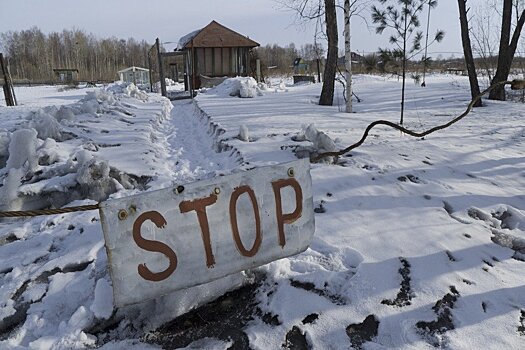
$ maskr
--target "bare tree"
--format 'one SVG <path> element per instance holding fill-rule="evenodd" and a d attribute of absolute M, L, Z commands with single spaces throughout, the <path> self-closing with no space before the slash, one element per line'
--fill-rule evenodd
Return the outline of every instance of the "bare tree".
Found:
<path fill-rule="evenodd" d="M 295 12 L 299 23 L 304 23 L 311 20 L 321 21 L 324 18 L 325 33 L 328 44 L 327 57 L 325 64 L 325 69 L 323 75 L 323 84 L 321 94 L 319 101 L 320 105 L 333 105 L 335 77 L 337 69 L 338 47 L 337 12 L 336 14 L 336 0 L 278 0 L 283 6 Z M 315 40 L 317 40 L 317 30 Z"/>
<path fill-rule="evenodd" d="M 476 69 L 472 52 L 472 48 L 470 40 L 467 14 L 468 12 L 466 5 L 467 0 L 458 0 L 458 5 L 459 9 L 462 43 L 464 54 L 465 61 L 468 73 L 471 93 L 472 100 L 473 99 L 480 95 L 480 90 L 478 82 Z M 474 105 L 474 107 L 481 107 L 483 102 L 479 98 Z"/>
<path fill-rule="evenodd" d="M 338 52 L 338 41 L 337 18 L 336 7 L 335 0 L 325 0 L 325 16 L 326 32 L 328 44 L 327 56 L 323 78 L 323 85 L 319 101 L 319 105 L 332 105 L 333 103 L 335 78 L 337 68 Z"/>
<path fill-rule="evenodd" d="M 473 41 L 473 50 L 478 57 L 478 63 L 481 69 L 483 69 L 488 80 L 488 85 L 492 81 L 497 59 L 497 48 L 498 42 L 497 33 L 500 31 L 498 26 L 494 24 L 494 17 L 498 15 L 493 6 L 488 6 L 487 3 L 476 4 L 474 16 L 472 18 L 473 25 L 471 30 Z"/>
<path fill-rule="evenodd" d="M 491 82 L 491 85 L 508 80 L 512 63 L 516 50 L 522 29 L 525 22 L 525 9 L 519 12 L 519 2 L 511 0 L 503 0 L 502 20 L 500 38 L 497 69 L 494 77 Z M 491 91 L 489 95 L 489 99 L 494 100 L 500 100 L 504 101 L 506 97 L 504 85 L 501 85 Z M 517 21 L 512 36 L 511 35 L 512 16 L 513 8 L 515 9 Z"/>

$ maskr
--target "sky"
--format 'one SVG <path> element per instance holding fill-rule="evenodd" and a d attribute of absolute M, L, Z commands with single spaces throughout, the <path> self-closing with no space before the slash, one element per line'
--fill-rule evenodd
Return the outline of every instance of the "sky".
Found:
<path fill-rule="evenodd" d="M 214 20 L 258 42 L 262 45 L 271 44 L 287 45 L 294 42 L 297 48 L 306 43 L 312 43 L 315 30 L 315 22 L 298 24 L 294 13 L 286 9 L 276 0 L 158 0 L 152 1 L 120 0 L 0 0 L 0 33 L 12 30 L 22 30 L 37 26 L 45 33 L 75 28 L 94 34 L 100 38 L 113 36 L 124 39 L 131 37 L 153 43 L 157 36 L 163 42 L 177 42 L 180 37 L 190 32 L 203 27 Z M 429 50 L 435 58 L 439 53 L 444 58 L 462 56 L 457 4 L 456 0 L 440 0 L 437 7 L 432 13 L 430 24 L 430 32 L 434 34 L 437 29 L 445 30 L 445 38 L 441 43 L 433 45 Z M 391 47 L 388 43 L 388 31 L 381 35 L 376 34 L 370 18 L 370 13 L 364 12 L 361 17 L 352 18 L 352 50 L 361 53 L 376 52 L 379 47 Z M 340 29 L 340 49 L 343 49 L 342 13 L 338 22 Z M 474 7 L 484 0 L 468 0 Z M 421 17 L 424 26 L 426 22 L 426 11 Z"/>

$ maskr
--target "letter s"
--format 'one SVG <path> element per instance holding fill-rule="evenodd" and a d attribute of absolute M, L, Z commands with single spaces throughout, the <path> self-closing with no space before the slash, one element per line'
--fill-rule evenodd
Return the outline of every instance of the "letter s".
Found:
<path fill-rule="evenodd" d="M 148 269 L 144 263 L 138 265 L 138 274 L 146 280 L 157 282 L 161 281 L 169 277 L 175 270 L 177 266 L 177 257 L 174 251 L 170 247 L 163 243 L 158 241 L 145 239 L 141 235 L 141 227 L 144 222 L 150 220 L 159 228 L 164 228 L 167 223 L 164 217 L 158 211 L 148 211 L 140 215 L 135 221 L 133 225 L 133 238 L 137 245 L 141 248 L 148 251 L 161 253 L 169 259 L 169 266 L 162 272 L 155 273 Z"/>

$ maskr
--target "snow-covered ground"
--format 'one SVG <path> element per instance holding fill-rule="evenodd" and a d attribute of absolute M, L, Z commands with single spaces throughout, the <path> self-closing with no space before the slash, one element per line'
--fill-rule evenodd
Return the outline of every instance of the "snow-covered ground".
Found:
<path fill-rule="evenodd" d="M 235 346 L 268 349 L 305 346 L 315 349 L 368 348 L 511 348 L 525 348 L 525 209 L 525 108 L 519 103 L 485 101 L 485 107 L 476 109 L 460 123 L 419 140 L 385 127 L 374 128 L 367 142 L 333 164 L 312 164 L 316 230 L 310 249 L 300 255 L 276 261 L 246 274 L 241 274 L 115 311 L 111 302 L 111 285 L 98 213 L 90 212 L 26 219 L 4 219 L 0 221 L 0 348 L 56 349 L 101 346 L 118 349 L 179 346 L 220 349 Z M 96 92 L 84 89 L 60 92 L 50 86 L 16 89 L 20 107 L 0 109 L 0 210 L 84 204 L 295 159 L 313 145 L 303 137 L 306 127 L 312 124 L 342 148 L 358 140 L 367 124 L 379 118 L 398 122 L 400 82 L 383 77 L 355 76 L 354 89 L 363 102 L 354 102 L 355 113 L 345 115 L 340 97 L 332 108 L 317 106 L 320 84 L 291 86 L 279 83 L 258 90 L 246 81 L 249 98 L 232 97 L 224 86 L 199 94 L 194 103 L 187 101 L 170 102 L 158 96 L 119 86 Z M 469 99 L 468 80 L 464 77 L 438 75 L 427 78 L 427 88 L 408 85 L 405 122 L 407 128 L 422 130 L 450 120 L 464 110 Z M 251 288 L 248 293 L 222 297 L 221 302 L 197 310 L 196 314 L 170 323 L 176 316 L 243 284 Z M 226 312 L 232 304 L 246 306 L 243 316 Z M 222 324 L 231 324 L 234 330 L 214 331 Z"/>

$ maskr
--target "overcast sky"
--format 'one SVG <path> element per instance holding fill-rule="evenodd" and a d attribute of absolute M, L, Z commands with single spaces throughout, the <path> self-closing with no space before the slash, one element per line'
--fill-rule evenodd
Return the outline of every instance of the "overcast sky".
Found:
<path fill-rule="evenodd" d="M 68 29 L 77 28 L 101 37 L 133 38 L 153 42 L 157 36 L 162 42 L 177 41 L 182 36 L 215 20 L 224 25 L 247 36 L 263 45 L 276 43 L 280 45 L 286 45 L 293 42 L 298 47 L 306 43 L 312 43 L 315 26 L 314 22 L 304 25 L 295 24 L 295 14 L 284 9 L 274 0 L 158 0 L 154 1 L 122 0 L 0 0 L 0 33 L 12 30 L 22 30 L 36 26 L 46 33 Z M 440 0 L 437 8 L 433 10 L 430 27 L 433 34 L 438 28 L 446 32 L 444 40 L 429 49 L 435 55 L 441 53 L 443 57 L 462 56 L 457 5 L 456 0 Z M 352 50 L 360 53 L 377 51 L 378 47 L 388 47 L 386 31 L 382 36 L 375 34 L 373 27 L 369 28 L 363 19 L 356 17 L 352 19 Z M 342 23 L 340 18 L 340 47 L 343 48 Z M 468 0 L 472 7 L 484 0 Z M 371 24 L 369 13 L 362 13 L 363 17 Z M 426 23 L 426 12 L 421 17 L 421 22 Z"/>

